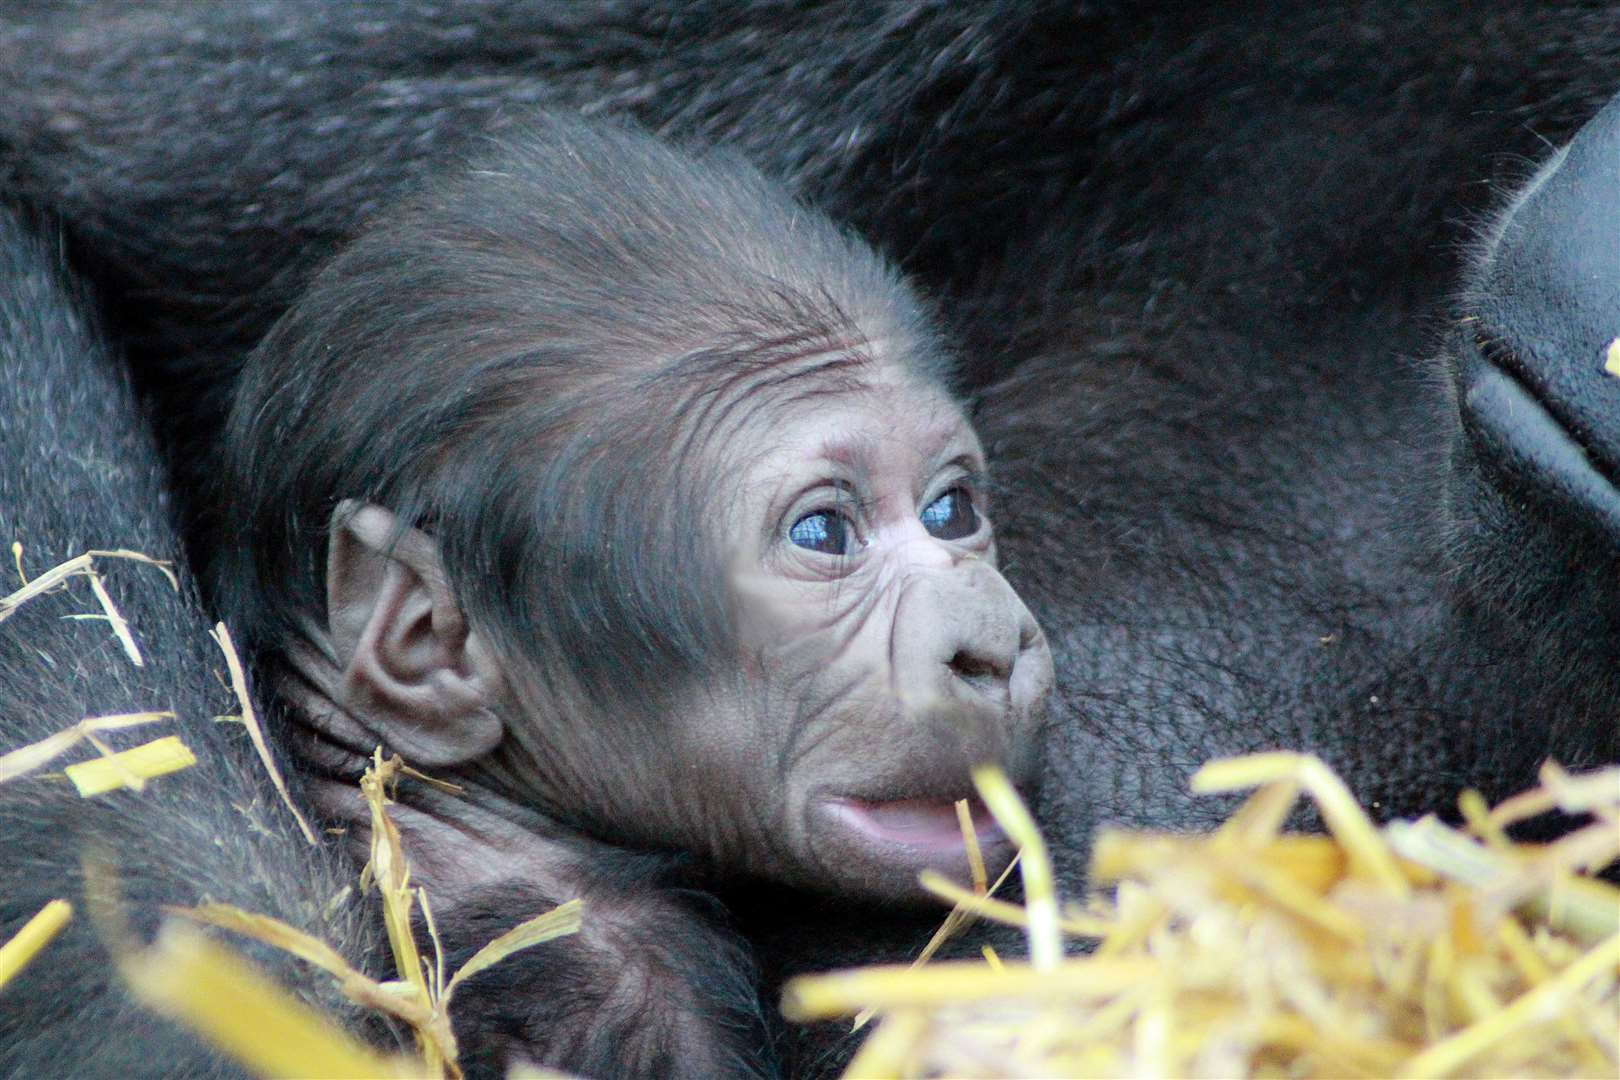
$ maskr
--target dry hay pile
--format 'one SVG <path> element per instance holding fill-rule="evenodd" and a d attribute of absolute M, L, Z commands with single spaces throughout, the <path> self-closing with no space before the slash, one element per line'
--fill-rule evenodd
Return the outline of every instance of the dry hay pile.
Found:
<path fill-rule="evenodd" d="M 1453 829 L 1433 817 L 1376 828 L 1338 778 L 1313 756 L 1270 753 L 1209 763 L 1192 778 L 1197 792 L 1256 791 L 1222 827 L 1209 835 L 1103 832 L 1094 846 L 1092 881 L 1115 886 L 1082 909 L 1061 909 L 1034 865 L 1046 862 L 1026 823 L 989 801 L 1020 841 L 1028 900 L 1024 909 L 946 890 L 964 912 L 1025 926 L 1032 959 L 857 970 L 796 980 L 787 989 L 783 1009 L 798 1020 L 876 1010 L 881 1022 L 845 1075 L 864 1077 L 1551 1077 L 1620 1075 L 1620 890 L 1592 876 L 1620 856 L 1620 768 L 1573 777 L 1551 763 L 1541 770 L 1541 786 L 1489 809 L 1476 792 L 1459 800 L 1466 829 Z M 1557 809 L 1589 822 L 1550 845 L 1516 844 L 1503 831 L 1516 822 Z M 1289 835 L 1280 828 L 1301 793 L 1315 800 L 1330 835 Z M 1064 958 L 1057 943 L 1064 935 L 1096 941 L 1089 955 Z"/>
<path fill-rule="evenodd" d="M 862 969 L 794 980 L 785 991 L 784 1013 L 797 1020 L 856 1015 L 878 1021 L 846 1075 L 862 1077 L 1262 1077 L 1620 1076 L 1620 891 L 1593 876 L 1620 856 L 1620 767 L 1573 777 L 1549 763 L 1537 788 L 1491 808 L 1473 791 L 1459 800 L 1465 829 L 1453 829 L 1432 818 L 1375 827 L 1335 775 L 1313 756 L 1272 753 L 1209 763 L 1192 780 L 1196 791 L 1254 793 L 1220 829 L 1208 834 L 1101 833 L 1094 847 L 1091 881 L 1113 887 L 1083 907 L 1059 902 L 1041 837 L 1004 776 L 990 768 L 974 775 L 982 797 L 1017 844 L 1026 900 L 1022 908 L 995 899 L 961 804 L 974 890 L 926 874 L 923 884 L 954 904 L 940 932 L 911 967 Z M 460 1076 L 448 1015 L 461 981 L 522 948 L 577 930 L 583 913 L 577 900 L 518 925 L 446 977 L 426 893 L 410 884 L 409 865 L 386 809 L 395 783 L 434 781 L 378 754 L 361 784 L 372 810 L 372 854 L 360 883 L 379 890 L 398 977 L 381 982 L 355 970 L 330 946 L 266 917 L 221 904 L 177 910 L 152 946 L 133 943 L 122 926 L 112 868 L 90 866 L 92 918 L 112 946 L 120 977 L 147 1006 L 182 1021 L 262 1075 Z M 404 1021 L 416 1035 L 416 1057 L 386 1057 L 356 1041 L 264 977 L 198 925 L 241 933 L 280 947 L 330 974 L 350 998 Z M 0 752 L 0 783 L 35 771 L 85 743 L 96 755 L 65 770 L 86 798 L 117 786 L 138 786 L 194 762 L 176 736 L 114 755 L 96 732 L 174 718 L 155 713 L 85 719 L 41 743 Z M 1027 931 L 1028 961 L 928 962 L 940 943 L 976 917 L 1011 923 Z M 99 586 L 94 558 L 143 558 L 119 552 L 83 555 L 0 600 L 0 620 L 32 596 L 84 576 L 132 662 L 141 662 L 133 635 Z M 58 899 L 0 947 L 0 989 L 74 914 Z M 1558 809 L 1588 822 L 1550 845 L 1516 844 L 1505 833 L 1516 823 Z M 1290 835 L 1281 829 L 1300 796 L 1314 799 L 1329 835 Z M 262 747 L 232 647 L 221 627 L 220 644 L 250 732 Z M 430 934 L 426 950 L 409 929 L 412 907 L 420 907 Z M 1065 956 L 1066 943 L 1095 942 L 1087 955 Z"/>

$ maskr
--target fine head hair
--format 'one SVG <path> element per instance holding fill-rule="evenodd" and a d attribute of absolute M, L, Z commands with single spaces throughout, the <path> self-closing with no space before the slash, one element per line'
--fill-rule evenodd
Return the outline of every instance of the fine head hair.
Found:
<path fill-rule="evenodd" d="M 922 304 L 889 265 L 864 244 L 730 154 L 682 152 L 635 130 L 548 116 L 388 212 L 329 263 L 249 358 L 231 412 L 221 490 L 230 530 L 249 540 L 223 544 L 217 586 L 247 641 L 274 664 L 278 648 L 322 618 L 327 530 L 345 500 L 382 504 L 438 540 L 456 595 L 508 656 L 569 658 L 533 674 L 558 694 L 584 694 L 596 707 L 626 706 L 726 652 L 731 615 L 709 523 L 725 494 L 727 424 L 740 416 L 849 386 L 864 365 L 905 364 L 913 376 L 944 385 L 949 366 Z"/>

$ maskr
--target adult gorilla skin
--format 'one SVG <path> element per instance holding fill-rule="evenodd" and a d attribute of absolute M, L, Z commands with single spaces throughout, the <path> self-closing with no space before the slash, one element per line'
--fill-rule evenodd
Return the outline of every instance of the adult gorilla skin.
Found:
<path fill-rule="evenodd" d="M 182 476 L 199 467 L 233 359 L 262 334 L 325 257 L 385 199 L 489 128 L 538 104 L 629 114 L 665 134 L 729 143 L 860 229 L 944 299 L 970 348 L 981 430 L 1000 484 L 997 527 L 1007 573 L 1051 638 L 1059 679 L 1040 810 L 1070 888 L 1078 892 L 1095 823 L 1201 826 L 1226 807 L 1185 795 L 1185 776 L 1206 756 L 1281 745 L 1320 752 L 1381 815 L 1443 807 L 1469 782 L 1497 795 L 1521 786 L 1548 753 L 1576 766 L 1616 757 L 1615 548 L 1609 447 L 1618 429 L 1601 349 L 1620 329 L 1620 302 L 1592 284 L 1611 269 L 1615 189 L 1599 177 L 1620 139 L 1603 121 L 1518 199 L 1546 147 L 1566 141 L 1620 86 L 1620 14 L 1572 4 L 1362 4 L 1352 17 L 1303 5 L 849 5 L 393 4 L 354 9 L 261 5 L 47 8 L 0 31 L 0 184 L 60 216 L 159 406 Z M 755 892 L 732 898 L 770 976 L 914 949 L 917 922 Z M 812 1038 L 783 1046 L 794 1071 L 809 1071 L 821 1051 Z"/>

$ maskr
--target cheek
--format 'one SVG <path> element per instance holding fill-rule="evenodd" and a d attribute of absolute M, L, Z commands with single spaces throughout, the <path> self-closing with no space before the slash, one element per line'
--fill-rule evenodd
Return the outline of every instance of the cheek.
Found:
<path fill-rule="evenodd" d="M 684 705 L 654 749 L 666 773 L 665 805 L 645 809 L 667 827 L 664 841 L 697 854 L 717 869 L 781 876 L 801 861 L 803 798 L 794 784 L 791 760 L 797 749 L 794 724 L 768 702 L 770 696 L 760 683 L 741 672 L 706 689 Z"/>
<path fill-rule="evenodd" d="M 835 686 L 853 687 L 881 677 L 887 668 L 899 589 L 891 568 L 876 559 L 839 580 L 813 583 L 792 581 L 760 575 L 739 584 L 738 644 L 743 655 L 742 667 L 774 696 L 786 695 L 797 712 L 823 698 Z"/>

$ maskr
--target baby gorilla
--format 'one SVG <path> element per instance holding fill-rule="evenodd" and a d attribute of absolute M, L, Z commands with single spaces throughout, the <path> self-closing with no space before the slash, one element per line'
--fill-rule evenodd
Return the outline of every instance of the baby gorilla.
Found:
<path fill-rule="evenodd" d="M 526 914 L 578 895 L 587 903 L 583 934 L 505 961 L 458 998 L 458 1030 L 471 1065 L 496 1070 L 516 1057 L 601 1075 L 726 1075 L 769 1071 L 748 962 L 696 885 L 718 876 L 761 875 L 807 888 L 899 901 L 916 898 L 922 868 L 964 878 L 967 866 L 952 801 L 970 794 L 969 767 L 988 760 L 1026 784 L 1052 664 L 1041 630 L 996 568 L 982 447 L 947 385 L 951 360 L 922 303 L 876 254 L 733 158 L 684 155 L 638 133 L 555 120 L 385 216 L 332 262 L 250 357 L 229 422 L 221 496 L 238 531 L 221 552 L 218 591 L 281 700 L 286 736 L 314 773 L 322 807 L 363 850 L 366 816 L 354 783 L 377 745 L 466 788 L 460 798 L 406 783 L 396 814 L 448 948 L 465 954 Z M 1009 845 L 981 809 L 974 818 L 988 862 L 1005 865 Z"/>

